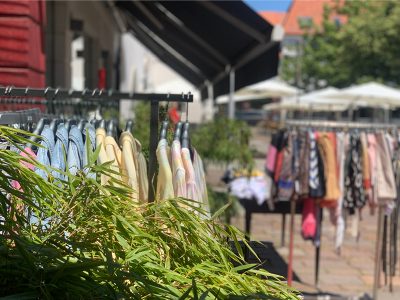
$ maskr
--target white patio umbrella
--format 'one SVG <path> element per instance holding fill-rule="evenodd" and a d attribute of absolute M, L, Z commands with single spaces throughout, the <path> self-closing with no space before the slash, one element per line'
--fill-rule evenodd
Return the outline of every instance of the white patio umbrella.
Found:
<path fill-rule="evenodd" d="M 339 90 L 336 94 L 333 94 L 329 96 L 332 99 L 338 99 L 352 102 L 356 106 L 382 107 L 380 108 L 400 107 L 400 90 L 375 82 L 371 82 L 367 83 L 354 86 Z"/>
<path fill-rule="evenodd" d="M 276 77 L 273 78 L 245 87 L 237 91 L 234 95 L 234 101 L 239 102 L 253 100 L 257 100 L 269 98 L 279 98 L 283 97 L 294 96 L 302 91 L 292 86 L 281 80 Z M 229 95 L 224 95 L 216 98 L 216 104 L 227 104 L 229 101 Z"/>
<path fill-rule="evenodd" d="M 279 111 L 284 110 L 289 111 L 293 111 L 297 110 L 302 111 L 317 111 L 321 112 L 326 111 L 343 111 L 347 109 L 347 105 L 330 103 L 306 103 L 298 102 L 293 99 L 288 100 L 280 102 L 270 103 L 263 106 L 263 110 L 270 111 Z"/>
<path fill-rule="evenodd" d="M 296 97 L 283 98 L 281 102 L 267 104 L 262 107 L 266 110 L 296 110 L 319 111 L 343 111 L 347 109 L 349 105 L 349 101 L 340 99 L 330 98 L 331 95 L 335 95 L 339 90 L 333 87 L 328 87 L 326 88 L 308 93 L 296 98 Z"/>
<path fill-rule="evenodd" d="M 259 100 L 268 98 L 268 96 L 265 96 L 261 94 L 257 95 L 251 94 L 241 94 L 235 93 L 234 97 L 234 101 L 237 102 L 241 102 L 253 100 Z M 221 105 L 222 104 L 227 104 L 229 101 L 229 95 L 224 95 L 216 98 L 216 103 Z"/>
<path fill-rule="evenodd" d="M 294 96 L 302 92 L 301 90 L 294 87 L 288 84 L 284 81 L 278 78 L 279 77 L 275 77 L 249 86 L 242 89 L 237 92 L 239 94 L 261 94 L 268 98 L 274 98 L 283 97 Z"/>

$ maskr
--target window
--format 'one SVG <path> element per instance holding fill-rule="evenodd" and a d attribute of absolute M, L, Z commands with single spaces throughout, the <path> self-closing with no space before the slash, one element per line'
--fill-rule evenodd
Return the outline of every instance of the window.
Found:
<path fill-rule="evenodd" d="M 302 17 L 298 17 L 298 21 L 300 28 L 305 29 L 311 28 L 313 24 L 313 19 L 311 17 L 305 16 L 300 16 Z"/>

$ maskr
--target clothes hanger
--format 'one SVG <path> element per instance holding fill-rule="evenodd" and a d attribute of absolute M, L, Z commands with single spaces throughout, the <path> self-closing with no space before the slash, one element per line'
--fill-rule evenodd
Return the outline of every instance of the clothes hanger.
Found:
<path fill-rule="evenodd" d="M 103 119 L 99 121 L 97 127 L 97 128 L 101 128 L 105 129 L 106 127 L 106 120 Z"/>
<path fill-rule="evenodd" d="M 33 143 L 37 142 L 38 139 L 37 136 L 40 135 L 45 125 L 46 125 L 50 124 L 50 120 L 47 118 L 41 118 L 38 122 L 35 129 L 33 133 L 34 135 L 29 138 L 29 141 L 26 146 L 31 149 L 35 148 L 33 145 Z"/>
<path fill-rule="evenodd" d="M 130 119 L 126 122 L 125 131 L 132 133 L 133 128 L 133 124 L 134 125 L 132 120 Z"/>
<path fill-rule="evenodd" d="M 180 120 L 176 125 L 174 136 L 174 140 L 176 141 L 180 141 L 181 137 L 183 123 Z"/>
<path fill-rule="evenodd" d="M 81 119 L 78 124 L 78 129 L 81 131 L 83 131 L 84 128 L 86 123 L 87 123 L 87 120 Z"/>
<path fill-rule="evenodd" d="M 59 118 L 56 118 L 52 120 L 50 124 L 50 130 L 51 128 L 53 132 L 56 133 L 56 132 L 58 128 L 58 124 L 59 126 L 62 122 L 63 123 L 64 120 L 63 120 Z"/>
<path fill-rule="evenodd" d="M 189 127 L 190 125 L 188 121 L 188 103 L 186 103 L 186 121 L 183 126 L 182 139 L 181 144 L 183 149 L 184 148 L 189 148 L 190 141 L 189 140 Z"/>
<path fill-rule="evenodd" d="M 163 122 L 162 123 L 160 134 L 160 140 L 168 138 L 167 137 L 167 132 L 169 124 L 168 116 L 169 98 L 169 93 L 167 96 L 168 103 L 167 101 L 167 104 L 165 118 Z"/>
<path fill-rule="evenodd" d="M 77 125 L 77 120 L 73 119 L 68 119 L 65 124 L 67 130 L 69 133 L 69 131 L 73 125 Z"/>
<path fill-rule="evenodd" d="M 182 140 L 181 144 L 183 149 L 184 148 L 189 148 L 189 122 L 185 122 L 183 126 Z"/>
<path fill-rule="evenodd" d="M 108 123 L 107 128 L 107 136 L 109 136 L 114 137 L 115 135 L 114 136 L 115 131 L 114 120 L 110 120 Z"/>

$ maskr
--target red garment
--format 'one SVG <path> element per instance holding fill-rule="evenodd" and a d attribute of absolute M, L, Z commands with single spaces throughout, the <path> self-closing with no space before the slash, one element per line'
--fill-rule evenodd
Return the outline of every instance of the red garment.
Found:
<path fill-rule="evenodd" d="M 173 123 L 174 124 L 178 123 L 180 119 L 180 117 L 176 107 L 171 107 L 173 108 L 170 108 L 168 112 L 169 116 L 169 118 Z"/>
<path fill-rule="evenodd" d="M 106 89 L 107 86 L 106 81 L 106 69 L 103 67 L 98 70 L 98 86 L 97 84 L 98 89 Z"/>
<path fill-rule="evenodd" d="M 274 177 L 274 181 L 277 182 L 279 181 L 280 175 L 282 168 L 283 161 L 284 155 L 284 149 L 282 149 L 277 155 L 277 157 L 275 167 Z"/>
<path fill-rule="evenodd" d="M 304 239 L 314 239 L 316 235 L 317 229 L 317 218 L 316 220 L 317 205 L 315 199 L 309 198 L 305 198 L 303 203 L 302 222 L 302 227 L 301 232 Z"/>

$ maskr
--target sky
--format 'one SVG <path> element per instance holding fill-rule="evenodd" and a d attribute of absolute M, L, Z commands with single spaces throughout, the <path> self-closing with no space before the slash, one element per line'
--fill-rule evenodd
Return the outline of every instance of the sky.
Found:
<path fill-rule="evenodd" d="M 288 8 L 291 2 L 291 0 L 244 0 L 245 3 L 250 6 L 253 10 L 258 11 L 262 11 L 266 10 L 273 11 L 287 11 Z"/>

